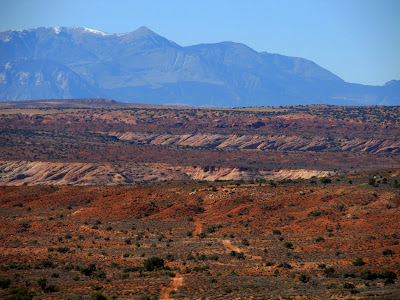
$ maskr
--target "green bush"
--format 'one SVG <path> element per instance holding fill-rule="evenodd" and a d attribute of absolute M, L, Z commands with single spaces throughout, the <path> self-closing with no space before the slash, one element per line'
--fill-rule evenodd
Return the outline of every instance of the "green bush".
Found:
<path fill-rule="evenodd" d="M 26 287 L 15 287 L 10 290 L 10 294 L 12 294 L 7 298 L 10 300 L 28 300 L 33 299 L 33 298 L 35 294 L 33 291 L 28 291 Z"/>
<path fill-rule="evenodd" d="M 348 282 L 344 283 L 343 287 L 347 289 L 354 289 L 355 288 L 354 284 L 350 283 L 346 283 Z"/>
<path fill-rule="evenodd" d="M 151 271 L 163 268 L 164 266 L 164 261 L 162 258 L 156 257 L 150 257 L 144 261 L 144 267 L 147 271 Z"/>
<path fill-rule="evenodd" d="M 289 242 L 284 242 L 283 246 L 286 248 L 292 248 L 293 247 L 293 243 Z"/>
<path fill-rule="evenodd" d="M 9 279 L 1 279 L 0 282 L 0 288 L 1 288 L 5 289 L 9 287 L 11 283 L 11 280 Z"/>
<path fill-rule="evenodd" d="M 107 297 L 103 295 L 103 294 L 99 292 L 96 292 L 92 294 L 90 299 L 93 300 L 107 300 Z"/>
<path fill-rule="evenodd" d="M 393 255 L 395 252 L 390 249 L 386 249 L 381 253 L 384 255 Z"/>
<path fill-rule="evenodd" d="M 93 276 L 95 271 L 96 271 L 96 266 L 95 264 L 91 264 L 87 267 L 85 267 L 80 270 L 81 273 L 86 276 Z"/>
<path fill-rule="evenodd" d="M 333 277 L 335 273 L 335 271 L 334 267 L 327 267 L 329 268 L 325 268 L 324 271 L 325 275 L 328 277 Z"/>
<path fill-rule="evenodd" d="M 310 279 L 310 277 L 305 274 L 302 274 L 299 276 L 299 280 L 304 283 L 307 283 Z"/>
<path fill-rule="evenodd" d="M 331 183 L 331 179 L 323 177 L 323 178 L 320 179 L 320 182 L 326 184 Z"/>
<path fill-rule="evenodd" d="M 250 244 L 248 240 L 246 239 L 242 239 L 241 244 L 245 246 L 249 246 Z"/>
<path fill-rule="evenodd" d="M 39 278 L 37 281 L 37 283 L 43 291 L 44 291 L 47 285 L 47 279 L 45 278 Z"/>
<path fill-rule="evenodd" d="M 352 264 L 355 266 L 361 266 L 365 265 L 365 262 L 361 259 L 363 258 L 357 258 L 356 261 L 355 260 Z"/>
<path fill-rule="evenodd" d="M 366 280 L 376 280 L 374 279 L 378 278 L 378 274 L 374 272 L 372 272 L 369 270 L 363 270 L 360 274 L 360 278 Z"/>

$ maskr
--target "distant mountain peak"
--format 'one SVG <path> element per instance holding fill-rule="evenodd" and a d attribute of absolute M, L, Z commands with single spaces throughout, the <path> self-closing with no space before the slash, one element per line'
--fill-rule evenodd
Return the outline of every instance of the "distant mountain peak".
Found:
<path fill-rule="evenodd" d="M 244 44 L 229 41 L 183 47 L 154 32 L 146 26 L 142 26 L 133 31 L 124 33 L 109 33 L 85 27 L 43 27 L 19 31 L 11 30 L 0 33 L 0 101 L 21 99 L 79 98 L 97 95 L 113 98 L 120 101 L 137 101 L 156 104 L 167 103 L 178 103 L 190 105 L 229 106 L 257 105 L 330 104 L 362 105 L 373 104 L 400 104 L 400 81 L 390 81 L 384 86 L 366 86 L 347 83 L 329 71 L 306 59 L 262 52 L 258 52 Z"/>

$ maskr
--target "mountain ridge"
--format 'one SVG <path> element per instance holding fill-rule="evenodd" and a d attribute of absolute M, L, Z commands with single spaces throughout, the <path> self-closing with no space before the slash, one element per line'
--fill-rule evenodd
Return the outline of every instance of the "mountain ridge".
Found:
<path fill-rule="evenodd" d="M 201 44 L 183 47 L 159 35 L 143 25 L 134 31 L 126 33 L 107 33 L 83 27 L 44 27 L 19 31 L 0 32 L 0 101 L 8 101 L 34 99 L 103 97 L 112 98 L 118 101 L 158 104 L 179 104 L 197 106 L 217 106 L 221 107 L 240 106 L 289 105 L 310 104 L 357 105 L 395 105 L 400 103 L 400 85 L 391 81 L 382 86 L 370 86 L 348 83 L 329 71 L 306 59 L 265 52 L 258 52 L 244 44 L 228 41 L 209 44 Z M 21 60 L 39 61 L 44 59 L 70 69 L 74 84 L 59 84 L 53 73 L 40 68 L 29 71 L 22 67 Z M 35 77 L 47 78 L 48 84 L 40 91 L 34 81 Z M 21 74 L 31 79 L 24 83 L 19 78 Z"/>

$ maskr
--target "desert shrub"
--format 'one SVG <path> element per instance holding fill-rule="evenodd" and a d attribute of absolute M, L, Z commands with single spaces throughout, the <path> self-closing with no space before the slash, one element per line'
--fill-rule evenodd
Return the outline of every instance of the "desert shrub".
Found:
<path fill-rule="evenodd" d="M 384 282 L 385 285 L 392 284 L 394 284 L 394 280 L 391 278 L 386 278 Z"/>
<path fill-rule="evenodd" d="M 176 274 L 175 273 L 170 271 L 166 271 L 165 274 L 166 275 L 170 277 L 176 277 Z"/>
<path fill-rule="evenodd" d="M 386 249 L 384 250 L 383 250 L 382 254 L 385 255 L 393 255 L 395 252 L 390 249 Z"/>
<path fill-rule="evenodd" d="M 351 272 L 346 272 L 343 274 L 343 278 L 355 278 L 355 274 Z"/>
<path fill-rule="evenodd" d="M 335 275 L 335 271 L 334 267 L 328 267 L 324 269 L 324 272 L 327 277 L 333 277 Z"/>
<path fill-rule="evenodd" d="M 315 242 L 321 242 L 326 240 L 322 237 L 320 236 L 319 236 L 316 238 L 315 237 Z"/>
<path fill-rule="evenodd" d="M 265 265 L 268 266 L 273 266 L 274 264 L 275 263 L 271 261 L 267 261 Z"/>
<path fill-rule="evenodd" d="M 292 266 L 289 264 L 285 262 L 281 263 L 276 267 L 283 268 L 292 269 Z"/>
<path fill-rule="evenodd" d="M 164 266 L 164 261 L 162 258 L 156 257 L 150 257 L 144 261 L 144 267 L 147 271 L 151 271 L 163 268 Z"/>
<path fill-rule="evenodd" d="M 371 178 L 368 180 L 368 184 L 370 185 L 374 185 L 376 181 L 374 180 L 376 179 Z"/>
<path fill-rule="evenodd" d="M 191 231 L 187 231 L 186 235 L 189 237 L 192 237 L 193 236 L 193 232 Z"/>
<path fill-rule="evenodd" d="M 275 235 L 281 235 L 281 231 L 276 229 L 275 229 L 271 232 Z"/>
<path fill-rule="evenodd" d="M 95 277 L 99 279 L 103 279 L 107 278 L 107 276 L 105 272 L 105 271 L 102 270 L 102 271 L 97 272 L 95 276 Z"/>
<path fill-rule="evenodd" d="M 249 246 L 250 244 L 248 240 L 246 239 L 242 239 L 241 244 L 245 246 Z"/>
<path fill-rule="evenodd" d="M 397 276 L 393 271 L 389 271 L 387 270 L 385 271 L 380 274 L 379 275 L 380 278 L 392 279 L 396 279 L 397 277 Z"/>
<path fill-rule="evenodd" d="M 103 295 L 103 294 L 99 292 L 96 292 L 92 294 L 90 299 L 93 300 L 107 300 L 107 297 Z"/>
<path fill-rule="evenodd" d="M 75 281 L 79 281 L 80 279 L 81 278 L 77 275 L 75 275 L 72 279 Z"/>
<path fill-rule="evenodd" d="M 324 177 L 320 179 L 320 182 L 326 184 L 331 183 L 331 179 Z"/>
<path fill-rule="evenodd" d="M 346 282 L 347 283 L 344 283 L 343 287 L 347 289 L 351 289 L 355 288 L 354 284 Z"/>
<path fill-rule="evenodd" d="M 353 287 L 350 291 L 351 294 L 356 294 L 360 292 L 356 289 L 354 288 Z"/>
<path fill-rule="evenodd" d="M 318 263 L 318 268 L 323 269 L 327 268 L 326 267 L 326 264 L 322 263 L 320 263 L 319 265 Z"/>
<path fill-rule="evenodd" d="M 356 261 L 355 260 L 352 264 L 355 266 L 361 266 L 365 265 L 365 262 L 361 259 L 363 258 L 357 258 Z"/>
<path fill-rule="evenodd" d="M 56 266 L 53 262 L 46 260 L 45 260 L 41 262 L 41 265 L 45 268 L 55 268 Z"/>
<path fill-rule="evenodd" d="M 141 271 L 144 269 L 141 267 L 127 267 L 125 268 L 124 268 L 123 272 L 125 273 L 132 272 L 136 272 Z"/>
<path fill-rule="evenodd" d="M 37 283 L 42 290 L 44 291 L 47 285 L 47 279 L 45 278 L 39 278 L 37 281 Z"/>
<path fill-rule="evenodd" d="M 56 250 L 61 253 L 67 253 L 70 249 L 67 247 L 58 247 Z"/>
<path fill-rule="evenodd" d="M 289 242 L 284 242 L 283 246 L 286 248 L 292 248 L 293 247 L 293 243 Z"/>
<path fill-rule="evenodd" d="M 372 272 L 369 270 L 363 270 L 360 274 L 360 278 L 366 280 L 375 280 L 378 276 L 378 274 L 374 272 Z"/>
<path fill-rule="evenodd" d="M 106 229 L 107 231 L 111 231 L 112 229 L 111 225 L 110 227 L 109 225 Z"/>
<path fill-rule="evenodd" d="M 215 255 L 211 255 L 207 258 L 210 260 L 218 261 L 217 260 L 219 259 L 218 255 L 214 254 Z"/>
<path fill-rule="evenodd" d="M 10 293 L 11 295 L 7 298 L 10 300 L 28 300 L 33 299 L 33 298 L 35 294 L 33 291 L 27 291 L 29 290 L 25 287 L 15 287 L 10 289 Z"/>
<path fill-rule="evenodd" d="M 58 292 L 59 290 L 60 289 L 56 286 L 54 285 L 50 285 L 46 287 L 45 290 L 46 293 Z"/>
<path fill-rule="evenodd" d="M 95 271 L 97 270 L 95 269 L 97 269 L 95 264 L 91 264 L 87 267 L 81 268 L 80 271 L 83 275 L 88 276 L 93 276 Z"/>
<path fill-rule="evenodd" d="M 166 256 L 166 260 L 170 261 L 174 261 L 175 259 L 174 255 L 170 254 L 169 254 Z"/>
<path fill-rule="evenodd" d="M 127 245 L 130 245 L 132 243 L 131 238 L 127 238 L 124 240 Z"/>
<path fill-rule="evenodd" d="M 207 256 L 204 254 L 202 254 L 198 256 L 197 259 L 203 261 L 207 260 Z"/>
<path fill-rule="evenodd" d="M 209 226 L 208 226 L 206 230 L 208 234 L 209 233 L 214 233 L 216 231 L 216 227 L 213 225 Z"/>
<path fill-rule="evenodd" d="M 5 289 L 9 287 L 11 283 L 11 280 L 7 278 L 8 279 L 0 279 L 0 288 L 1 288 Z"/>
<path fill-rule="evenodd" d="M 307 283 L 310 279 L 310 277 L 305 274 L 302 274 L 299 276 L 299 280 L 304 283 Z"/>

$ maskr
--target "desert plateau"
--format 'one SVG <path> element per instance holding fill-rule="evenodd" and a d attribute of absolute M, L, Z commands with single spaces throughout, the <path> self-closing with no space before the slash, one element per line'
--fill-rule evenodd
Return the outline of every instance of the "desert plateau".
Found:
<path fill-rule="evenodd" d="M 0 102 L 0 298 L 9 299 L 362 299 L 399 299 L 400 295 L 400 206 L 400 115 L 398 106 L 343 107 L 326 105 L 232 108 L 209 108 L 145 105 L 121 103 L 106 99 L 73 99 L 67 100 Z"/>

